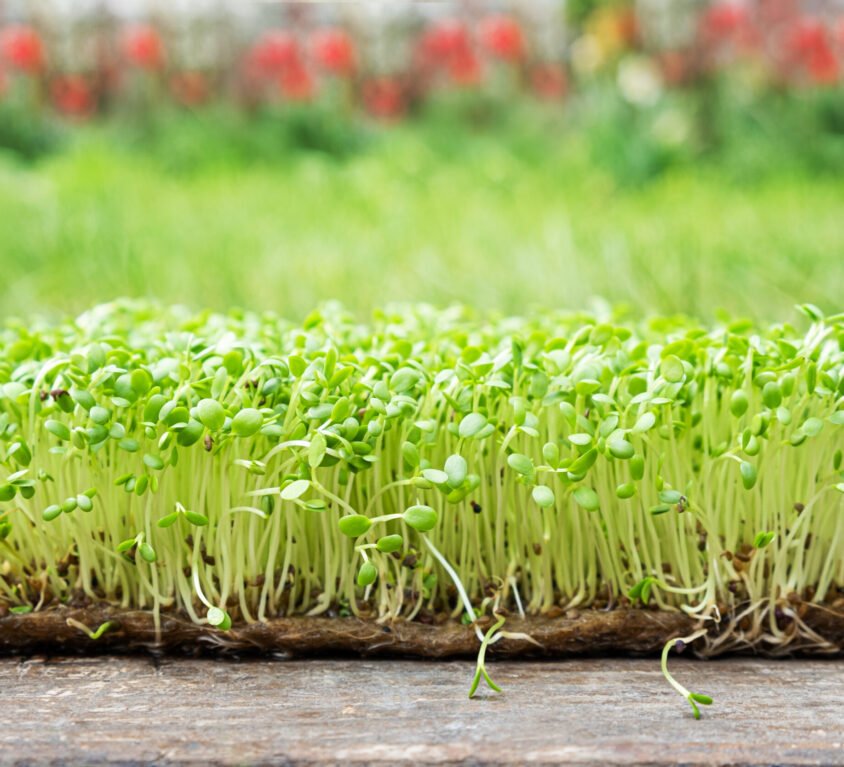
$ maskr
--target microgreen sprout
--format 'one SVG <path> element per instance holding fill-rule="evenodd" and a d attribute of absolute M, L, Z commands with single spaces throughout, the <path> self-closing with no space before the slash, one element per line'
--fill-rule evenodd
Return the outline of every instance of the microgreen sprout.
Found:
<path fill-rule="evenodd" d="M 78 629 L 87 635 L 92 641 L 96 641 L 108 631 L 120 627 L 116 621 L 108 621 L 104 622 L 94 631 L 84 624 L 72 618 L 67 618 L 66 622 L 68 626 Z"/>
<path fill-rule="evenodd" d="M 206 617 L 209 625 L 224 631 L 228 631 L 232 625 L 232 620 L 228 613 L 220 608 L 211 606 L 208 610 Z"/>
<path fill-rule="evenodd" d="M 175 511 L 163 517 L 157 521 L 158 528 L 167 528 L 176 523 L 181 516 L 190 524 L 194 526 L 201 527 L 208 525 L 209 521 L 208 517 L 202 514 L 186 509 L 181 503 L 176 502 L 175 507 Z"/>
<path fill-rule="evenodd" d="M 476 670 L 468 695 L 470 699 L 474 697 L 480 683 L 482 677 L 489 687 L 496 692 L 502 692 L 501 688 L 493 682 L 485 668 L 485 656 L 487 648 L 499 629 L 504 625 L 506 619 L 502 616 L 497 616 L 496 622 L 492 625 L 484 635 L 482 640 L 477 659 Z"/>
<path fill-rule="evenodd" d="M 676 648 L 679 652 L 696 639 L 705 634 L 705 629 L 687 637 L 670 639 L 664 646 L 661 658 L 661 668 L 664 676 L 671 686 L 687 700 L 692 707 L 694 719 L 700 719 L 700 711 L 698 705 L 711 705 L 713 701 L 711 697 L 703 694 L 691 692 L 682 685 L 668 672 L 668 656 L 671 649 Z"/>
<path fill-rule="evenodd" d="M 787 323 L 764 328 L 726 319 L 711 327 L 673 316 L 639 323 L 609 311 L 600 317 L 549 313 L 526 319 L 488 319 L 458 308 L 440 311 L 424 306 L 382 309 L 364 326 L 335 306 L 322 307 L 298 326 L 270 315 L 189 313 L 126 300 L 95 308 L 73 321 L 5 326 L 0 336 L 0 609 L 20 612 L 69 601 L 79 590 L 90 600 L 160 614 L 164 607 L 219 630 L 281 616 L 342 614 L 377 620 L 464 619 L 484 649 L 507 632 L 481 632 L 477 616 L 515 611 L 528 617 L 578 608 L 682 610 L 699 618 L 728 614 L 705 652 L 752 647 L 821 647 L 825 641 L 803 620 L 780 626 L 774 611 L 782 595 L 826 606 L 844 586 L 843 516 L 844 317 L 802 311 L 803 331 Z"/>
<path fill-rule="evenodd" d="M 642 604 L 648 604 L 652 587 L 659 584 L 659 580 L 652 576 L 648 576 L 635 584 L 627 593 L 628 598 L 635 603 L 636 600 L 641 600 Z"/>

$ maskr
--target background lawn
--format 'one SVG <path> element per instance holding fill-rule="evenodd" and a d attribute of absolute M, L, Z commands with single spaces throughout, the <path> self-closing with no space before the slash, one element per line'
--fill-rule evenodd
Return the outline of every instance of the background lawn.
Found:
<path fill-rule="evenodd" d="M 68 149 L 30 165 L 0 160 L 0 297 L 6 314 L 75 312 L 112 296 L 148 296 L 193 307 L 271 309 L 297 319 L 322 301 L 337 298 L 364 317 L 372 307 L 393 301 L 466 302 L 479 308 L 522 313 L 541 307 L 590 308 L 599 297 L 644 313 L 683 312 L 709 318 L 719 309 L 769 320 L 790 320 L 794 302 L 811 300 L 825 310 L 840 310 L 844 270 L 844 183 L 782 170 L 744 181 L 722 166 L 680 166 L 646 183 L 627 187 L 589 160 L 575 137 L 525 139 L 490 134 L 437 142 L 423 127 L 393 128 L 365 149 L 340 158 L 313 152 L 292 153 L 268 162 L 251 162 L 198 150 L 202 162 L 185 165 L 178 147 L 131 149 L 105 132 L 82 132 Z"/>

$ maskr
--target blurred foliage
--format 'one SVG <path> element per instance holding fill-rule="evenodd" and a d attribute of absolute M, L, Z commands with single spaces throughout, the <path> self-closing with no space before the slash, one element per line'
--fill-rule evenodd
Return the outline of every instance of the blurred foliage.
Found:
<path fill-rule="evenodd" d="M 9 101 L 0 101 L 0 153 L 4 153 L 26 161 L 33 161 L 59 148 L 62 144 L 62 131 L 56 121 L 44 113 L 28 111 Z"/>
<path fill-rule="evenodd" d="M 206 166 L 225 165 L 233 167 L 283 161 L 299 152 L 317 152 L 339 159 L 365 149 L 371 139 L 370 131 L 361 121 L 345 118 L 317 105 L 280 108 L 267 106 L 248 113 L 221 105 L 201 110 L 166 109 L 148 112 L 139 119 L 128 116 L 119 117 L 103 126 L 103 131 L 114 145 L 130 151 L 137 151 L 173 171 L 190 171 Z"/>
<path fill-rule="evenodd" d="M 654 104 L 634 104 L 624 98 L 612 81 L 598 81 L 561 109 L 556 106 L 516 101 L 488 91 L 443 93 L 418 109 L 413 119 L 417 130 L 444 154 L 456 154 L 477 135 L 498 136 L 510 147 L 522 144 L 521 151 L 537 153 L 560 139 L 586 146 L 592 162 L 623 184 L 639 185 L 673 168 L 704 164 L 720 166 L 728 176 L 757 178 L 766 174 L 797 171 L 831 175 L 844 173 L 844 96 L 840 89 L 760 90 L 732 77 L 715 77 L 692 88 L 665 91 Z M 395 128 L 352 113 L 335 110 L 329 103 L 259 106 L 249 113 L 222 103 L 194 110 L 174 107 L 118 114 L 105 122 L 74 128 L 7 103 L 0 103 L 0 150 L 30 161 L 62 148 L 74 135 L 105 134 L 114 145 L 138 152 L 172 170 L 189 171 L 205 166 L 288 162 L 299 152 L 323 154 L 340 160 L 369 150 Z"/>
<path fill-rule="evenodd" d="M 0 296 L 6 313 L 75 311 L 114 295 L 149 296 L 198 308 L 267 307 L 299 318 L 321 300 L 339 299 L 361 315 L 389 300 L 459 301 L 493 310 L 523 313 L 534 307 L 585 307 L 599 297 L 647 313 L 684 312 L 710 318 L 718 308 L 770 320 L 789 316 L 793 303 L 811 301 L 826 311 L 841 311 L 840 287 L 844 282 L 844 229 L 841 225 L 844 189 L 835 173 L 819 174 L 770 154 L 770 170 L 741 175 L 732 164 L 655 156 L 651 166 L 639 166 L 620 149 L 617 164 L 593 162 L 603 137 L 584 131 L 555 130 L 553 117 L 534 111 L 468 130 L 465 123 L 444 118 L 408 122 L 387 129 L 369 125 L 362 148 L 339 156 L 320 150 L 253 153 L 206 128 L 186 127 L 176 117 L 149 143 L 119 143 L 109 129 L 93 125 L 78 133 L 69 148 L 32 166 L 0 162 L 0 266 L 4 276 Z M 639 183 L 653 167 L 661 171 Z"/>
<path fill-rule="evenodd" d="M 579 108 L 571 130 L 582 131 L 590 146 L 590 157 L 596 165 L 611 172 L 619 183 L 639 185 L 673 168 L 707 165 L 719 167 L 725 175 L 746 179 L 781 173 L 801 172 L 834 176 L 844 173 L 844 95 L 838 90 L 774 91 L 761 92 L 742 88 L 734 79 L 716 78 L 700 88 L 668 92 L 655 105 L 639 106 L 625 101 L 614 88 L 595 89 Z"/>
<path fill-rule="evenodd" d="M 575 26 L 581 26 L 591 18 L 598 12 L 609 8 L 614 9 L 629 7 L 630 3 L 626 0 L 567 0 L 565 4 L 565 12 L 569 23 Z"/>

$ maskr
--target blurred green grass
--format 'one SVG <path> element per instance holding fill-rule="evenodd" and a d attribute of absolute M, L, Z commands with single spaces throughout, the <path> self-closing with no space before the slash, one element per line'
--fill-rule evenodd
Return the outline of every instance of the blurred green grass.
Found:
<path fill-rule="evenodd" d="M 826 310 L 841 310 L 841 288 L 844 283 L 844 187 L 838 179 L 784 171 L 743 182 L 723 167 L 678 166 L 644 185 L 624 187 L 594 165 L 576 139 L 510 142 L 488 132 L 457 143 L 437 143 L 425 130 L 396 128 L 364 150 L 341 157 L 302 151 L 275 163 L 213 162 L 178 170 L 158 155 L 129 150 L 96 132 L 32 166 L 0 161 L 0 293 L 4 314 L 66 313 L 119 296 L 147 296 L 192 307 L 270 309 L 298 319 L 323 300 L 336 299 L 365 317 L 372 307 L 393 301 L 464 302 L 483 309 L 522 313 L 543 307 L 588 308 L 597 300 L 626 304 L 642 314 L 681 312 L 708 318 L 718 309 L 768 320 L 791 320 L 793 303 L 811 301 Z"/>

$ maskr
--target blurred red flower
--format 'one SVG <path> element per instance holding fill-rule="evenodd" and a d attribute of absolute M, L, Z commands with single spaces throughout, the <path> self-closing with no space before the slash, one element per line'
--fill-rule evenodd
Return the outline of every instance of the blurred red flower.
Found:
<path fill-rule="evenodd" d="M 420 49 L 427 62 L 434 65 L 446 63 L 453 57 L 471 50 L 471 42 L 467 28 L 461 21 L 454 19 L 448 19 L 430 26 L 423 34 L 420 40 Z"/>
<path fill-rule="evenodd" d="M 502 15 L 493 15 L 483 19 L 479 26 L 480 39 L 483 46 L 491 55 L 504 60 L 512 61 L 520 59 L 524 53 L 525 43 L 521 27 L 515 19 Z"/>
<path fill-rule="evenodd" d="M 566 75 L 562 67 L 553 63 L 542 63 L 535 66 L 531 73 L 531 86 L 534 93 L 538 98 L 548 101 L 559 101 L 565 96 L 568 86 Z"/>
<path fill-rule="evenodd" d="M 834 84 L 838 81 L 839 75 L 839 63 L 834 53 L 831 48 L 826 47 L 813 53 L 809 58 L 807 62 L 807 69 L 811 78 L 815 83 L 829 85 Z"/>
<path fill-rule="evenodd" d="M 476 85 L 482 80 L 482 70 L 480 61 L 470 47 L 455 53 L 450 59 L 448 63 L 449 76 L 452 82 L 457 85 L 463 87 L 467 87 Z"/>
<path fill-rule="evenodd" d="M 301 62 L 297 62 L 287 67 L 281 74 L 279 81 L 280 89 L 282 94 L 287 100 L 301 102 L 310 100 L 313 96 L 315 92 L 315 84 L 312 76 Z"/>
<path fill-rule="evenodd" d="M 757 6 L 757 19 L 753 19 L 746 6 L 727 0 L 711 6 L 703 13 L 700 23 L 701 36 L 705 44 L 716 48 L 726 45 L 737 47 L 740 51 L 749 52 L 759 47 L 762 42 L 765 26 L 763 11 L 769 9 L 770 4 Z"/>
<path fill-rule="evenodd" d="M 704 33 L 712 38 L 721 39 L 733 37 L 750 21 L 746 10 L 743 6 L 730 1 L 717 3 L 709 7 L 702 16 L 701 24 Z"/>
<path fill-rule="evenodd" d="M 806 18 L 798 21 L 790 32 L 787 42 L 788 50 L 794 60 L 808 75 L 813 82 L 819 84 L 832 84 L 838 80 L 839 72 L 839 66 L 829 31 L 823 23 L 816 19 Z"/>
<path fill-rule="evenodd" d="M 12 67 L 25 72 L 33 73 L 42 69 L 45 59 L 42 41 L 36 31 L 30 27 L 21 25 L 16 25 L 0 30 L 0 57 Z"/>
<path fill-rule="evenodd" d="M 85 76 L 69 74 L 56 77 L 50 84 L 50 91 L 52 102 L 57 111 L 66 116 L 79 119 L 90 116 L 95 108 L 95 101 L 91 87 Z"/>
<path fill-rule="evenodd" d="M 396 119 L 402 115 L 405 107 L 403 90 L 399 81 L 393 77 L 383 76 L 367 81 L 363 87 L 362 96 L 365 107 L 372 116 L 385 120 Z"/>
<path fill-rule="evenodd" d="M 287 69 L 301 65 L 301 58 L 298 42 L 293 36 L 283 31 L 274 31 L 266 34 L 253 46 L 248 56 L 249 67 L 257 74 L 266 77 L 277 76 Z"/>
<path fill-rule="evenodd" d="M 206 102 L 209 96 L 209 90 L 208 81 L 202 72 L 186 71 L 174 74 L 170 81 L 170 91 L 177 102 L 188 107 L 197 106 Z"/>
<path fill-rule="evenodd" d="M 134 25 L 124 29 L 121 42 L 121 47 L 124 58 L 132 65 L 142 69 L 153 70 L 160 69 L 164 62 L 164 47 L 158 31 L 150 25 Z"/>
<path fill-rule="evenodd" d="M 315 32 L 311 40 L 311 49 L 315 60 L 320 68 L 334 75 L 343 76 L 349 75 L 355 70 L 356 58 L 354 44 L 351 38 L 343 29 L 325 29 Z"/>
<path fill-rule="evenodd" d="M 452 83 L 462 87 L 473 86 L 480 82 L 483 73 L 481 63 L 474 49 L 469 31 L 462 21 L 455 19 L 447 19 L 434 24 L 424 31 L 418 43 L 417 55 L 423 68 L 430 72 L 445 72 Z"/>

